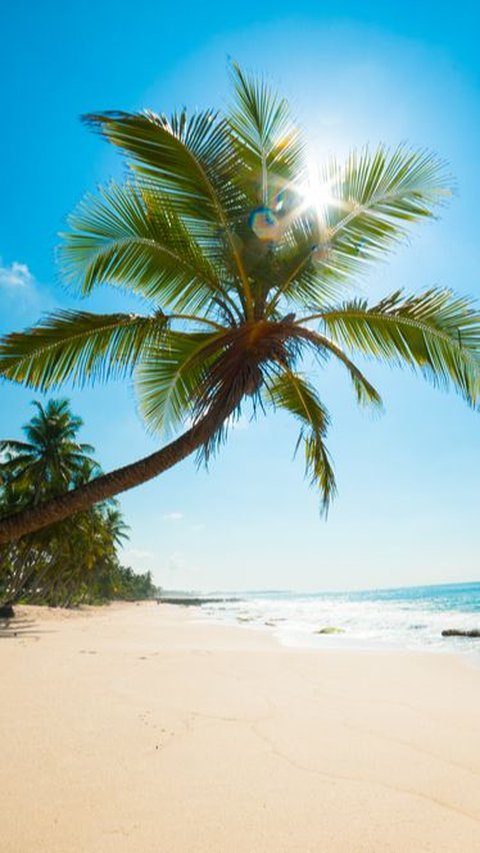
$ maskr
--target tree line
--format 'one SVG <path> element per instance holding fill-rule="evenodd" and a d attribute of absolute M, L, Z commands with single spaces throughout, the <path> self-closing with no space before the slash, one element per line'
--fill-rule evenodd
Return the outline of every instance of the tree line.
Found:
<path fill-rule="evenodd" d="M 156 590 L 149 572 L 137 574 L 129 567 L 123 566 L 119 558 L 119 548 L 128 537 L 128 529 L 116 501 L 110 499 L 15 541 L 0 546 L 0 612 L 10 616 L 14 603 L 25 602 L 70 608 L 81 603 L 97 604 L 116 599 L 146 599 L 154 596 Z M 34 401 L 35 414 L 23 428 L 24 440 L 0 440 L 0 519 L 54 498 L 90 481 L 101 474 L 100 466 L 93 456 L 94 447 L 78 441 L 78 434 L 83 424 L 82 419 L 73 413 L 67 399 L 52 399 L 46 404 Z"/>

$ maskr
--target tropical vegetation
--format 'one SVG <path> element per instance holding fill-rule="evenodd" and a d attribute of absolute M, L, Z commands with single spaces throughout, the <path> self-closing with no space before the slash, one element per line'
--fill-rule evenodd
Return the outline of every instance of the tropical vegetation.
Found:
<path fill-rule="evenodd" d="M 359 277 L 407 236 L 408 225 L 429 219 L 450 194 L 446 167 L 434 154 L 402 145 L 392 150 L 382 146 L 351 153 L 344 164 L 333 159 L 318 170 L 312 167 L 303 133 L 290 117 L 288 105 L 264 80 L 250 77 L 232 65 L 233 102 L 225 114 L 212 109 L 172 114 L 111 112 L 86 115 L 83 121 L 126 157 L 126 180 L 109 183 L 86 197 L 72 215 L 59 254 L 61 272 L 69 287 L 86 298 L 100 287 L 119 288 L 138 296 L 149 309 L 143 312 L 102 314 L 81 310 L 57 311 L 26 332 L 9 334 L 0 345 L 0 373 L 6 378 L 42 392 L 68 383 L 78 386 L 110 380 L 133 380 L 140 411 L 148 428 L 170 442 L 151 455 L 9 517 L 0 524 L 0 541 L 6 541 L 61 519 L 158 475 L 196 450 L 205 459 L 216 450 L 245 405 L 254 413 L 282 409 L 296 418 L 308 475 L 319 490 L 322 506 L 327 509 L 336 491 L 334 471 L 325 441 L 330 418 L 319 387 L 310 376 L 312 359 L 323 367 L 332 359 L 346 371 L 359 404 L 380 408 L 381 397 L 354 359 L 355 355 L 411 368 L 435 384 L 456 389 L 472 407 L 478 403 L 480 388 L 480 313 L 470 299 L 443 288 L 429 288 L 412 295 L 398 291 L 372 302 L 354 295 Z"/>
<path fill-rule="evenodd" d="M 81 603 L 97 603 L 117 598 L 149 598 L 155 590 L 149 573 L 137 575 L 130 569 L 121 565 L 117 551 L 127 536 L 127 528 L 118 507 L 113 500 L 92 507 L 41 530 L 31 533 L 17 541 L 0 546 L 0 606 L 6 613 L 18 601 L 69 607 Z M 26 440 L 0 440 L 0 518 L 8 518 L 11 514 L 36 505 L 89 481 L 100 473 L 100 467 L 92 456 L 93 448 L 76 440 L 83 421 L 71 412 L 68 400 L 49 400 L 46 405 L 34 401 L 35 414 L 23 429 Z"/>

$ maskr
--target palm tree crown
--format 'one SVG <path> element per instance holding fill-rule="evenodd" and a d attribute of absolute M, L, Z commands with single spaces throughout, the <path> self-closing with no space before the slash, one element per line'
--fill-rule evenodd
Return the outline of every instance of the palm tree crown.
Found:
<path fill-rule="evenodd" d="M 0 453 L 5 457 L 0 464 L 0 479 L 19 500 L 35 504 L 40 501 L 65 491 L 80 478 L 87 467 L 90 475 L 99 470 L 97 464 L 89 455 L 93 450 L 93 446 L 76 441 L 77 434 L 83 424 L 82 419 L 71 412 L 68 399 L 49 400 L 46 406 L 35 400 L 32 405 L 36 408 L 36 413 L 23 428 L 27 441 L 7 440 L 0 441 Z"/>
<path fill-rule="evenodd" d="M 184 111 L 174 114 L 110 112 L 87 115 L 85 122 L 126 155 L 128 172 L 123 184 L 112 182 L 85 198 L 73 215 L 60 252 L 60 265 L 69 284 L 85 297 L 101 284 L 128 289 L 150 304 L 148 314 L 98 314 L 81 311 L 59 311 L 25 333 L 8 335 L 0 346 L 0 370 L 4 377 L 44 391 L 67 381 L 78 385 L 111 378 L 133 377 L 141 412 L 150 429 L 176 432 L 187 423 L 206 426 L 184 452 L 199 448 L 208 457 L 248 398 L 257 410 L 272 407 L 286 410 L 298 420 L 308 475 L 319 487 L 324 509 L 335 492 L 334 472 L 324 441 L 330 419 L 318 392 L 304 374 L 312 354 L 323 365 L 329 358 L 339 361 L 350 378 L 359 403 L 380 406 L 380 396 L 351 358 L 356 353 L 414 368 L 436 384 L 455 387 L 472 406 L 480 394 L 480 316 L 471 301 L 443 289 L 429 289 L 413 297 L 397 291 L 373 305 L 348 293 L 360 272 L 404 238 L 408 224 L 430 217 L 449 192 L 444 166 L 433 154 L 404 147 L 353 152 L 343 165 L 331 160 L 315 175 L 308 166 L 305 141 L 290 117 L 287 102 L 273 93 L 267 84 L 232 66 L 233 104 L 225 115 L 209 110 L 189 115 Z"/>

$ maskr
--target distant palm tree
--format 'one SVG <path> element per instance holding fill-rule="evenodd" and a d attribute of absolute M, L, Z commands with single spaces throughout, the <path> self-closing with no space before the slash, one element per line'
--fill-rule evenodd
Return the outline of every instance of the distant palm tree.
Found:
<path fill-rule="evenodd" d="M 91 445 L 77 442 L 76 436 L 83 424 L 82 419 L 71 412 L 68 399 L 52 399 L 45 406 L 36 400 L 32 404 L 38 411 L 23 428 L 27 441 L 7 440 L 0 441 L 0 453 L 5 457 L 0 464 L 0 480 L 7 485 L 10 492 L 24 498 L 27 503 L 35 505 L 41 501 L 64 492 L 82 476 L 88 466 L 89 477 L 83 477 L 84 483 L 98 468 L 98 464 L 88 455 L 94 451 Z"/>
<path fill-rule="evenodd" d="M 187 430 L 154 454 L 98 478 L 80 488 L 0 523 L 0 542 L 16 537 L 148 480 L 197 450 L 207 457 L 222 440 L 248 398 L 256 411 L 271 407 L 284 409 L 298 419 L 308 475 L 318 486 L 325 509 L 335 492 L 334 473 L 324 441 L 330 417 L 316 390 L 304 374 L 312 354 L 322 365 L 330 358 L 339 361 L 351 379 L 358 402 L 380 406 L 379 394 L 351 359 L 352 352 L 416 369 L 436 384 L 453 386 L 474 406 L 480 393 L 480 316 L 471 301 L 443 289 L 430 289 L 411 297 L 395 292 L 373 305 L 360 298 L 345 298 L 347 288 L 366 267 L 404 238 L 406 224 L 427 218 L 449 193 L 443 165 L 434 155 L 402 146 L 392 151 L 382 147 L 351 154 L 343 166 L 332 160 L 317 174 L 309 167 L 302 135 L 290 119 L 286 101 L 274 94 L 264 82 L 251 78 L 233 65 L 234 105 L 224 116 L 210 109 L 193 115 L 113 112 L 85 116 L 85 121 L 128 157 L 128 177 L 122 185 L 113 182 L 85 198 L 72 217 L 60 256 L 65 278 L 85 296 L 102 284 L 128 290 L 152 305 L 148 314 L 100 314 L 77 311 L 58 311 L 27 332 L 8 335 L 0 346 L 0 372 L 7 378 L 44 391 L 67 382 L 78 385 L 109 379 L 133 377 L 141 411 L 150 430 Z"/>
<path fill-rule="evenodd" d="M 0 616 L 11 614 L 13 603 L 23 597 L 54 601 L 53 589 L 70 591 L 61 601 L 70 601 L 73 595 L 88 594 L 91 568 L 101 563 L 104 572 L 113 571 L 117 564 L 116 547 L 127 533 L 119 510 L 110 501 L 111 505 L 101 504 L 25 536 L 18 542 L 0 545 Z M 27 441 L 7 440 L 0 441 L 0 518 L 8 517 L 21 510 L 52 498 L 88 481 L 100 473 L 100 466 L 89 454 L 94 450 L 90 445 L 78 442 L 77 435 L 84 422 L 71 411 L 68 400 L 51 400 L 45 405 L 34 401 L 35 413 L 23 429 Z"/>

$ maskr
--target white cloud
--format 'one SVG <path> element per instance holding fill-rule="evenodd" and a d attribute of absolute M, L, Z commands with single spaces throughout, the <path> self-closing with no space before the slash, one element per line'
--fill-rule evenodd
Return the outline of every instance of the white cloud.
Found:
<path fill-rule="evenodd" d="M 124 551 L 123 555 L 126 560 L 130 559 L 135 560 L 139 560 L 150 559 L 154 557 L 153 553 L 147 550 L 131 548 Z"/>
<path fill-rule="evenodd" d="M 9 322 L 22 321 L 36 321 L 40 311 L 50 309 L 53 305 L 48 289 L 40 286 L 27 265 L 18 261 L 14 261 L 8 265 L 3 263 L 0 255 L 0 303 L 2 307 L 2 314 L 7 316 Z"/>
<path fill-rule="evenodd" d="M 0 289 L 5 292 L 11 293 L 12 295 L 20 290 L 24 291 L 34 286 L 34 278 L 26 264 L 15 261 L 9 266 L 2 266 L 0 258 Z"/>
<path fill-rule="evenodd" d="M 183 518 L 183 513 L 174 511 L 166 514 L 162 516 L 162 519 L 168 521 L 177 521 Z"/>
<path fill-rule="evenodd" d="M 173 553 L 169 556 L 168 567 L 171 572 L 175 572 L 182 571 L 186 566 L 186 562 L 184 556 L 181 552 L 178 551 Z"/>
<path fill-rule="evenodd" d="M 230 418 L 228 424 L 231 429 L 236 430 L 244 430 L 248 429 L 249 422 L 245 416 L 241 415 L 237 420 Z"/>
<path fill-rule="evenodd" d="M 190 575 L 198 573 L 199 569 L 197 565 L 191 564 L 183 552 L 179 551 L 175 551 L 170 554 L 168 560 L 168 571 L 175 576 L 175 582 L 184 583 L 188 584 Z"/>

